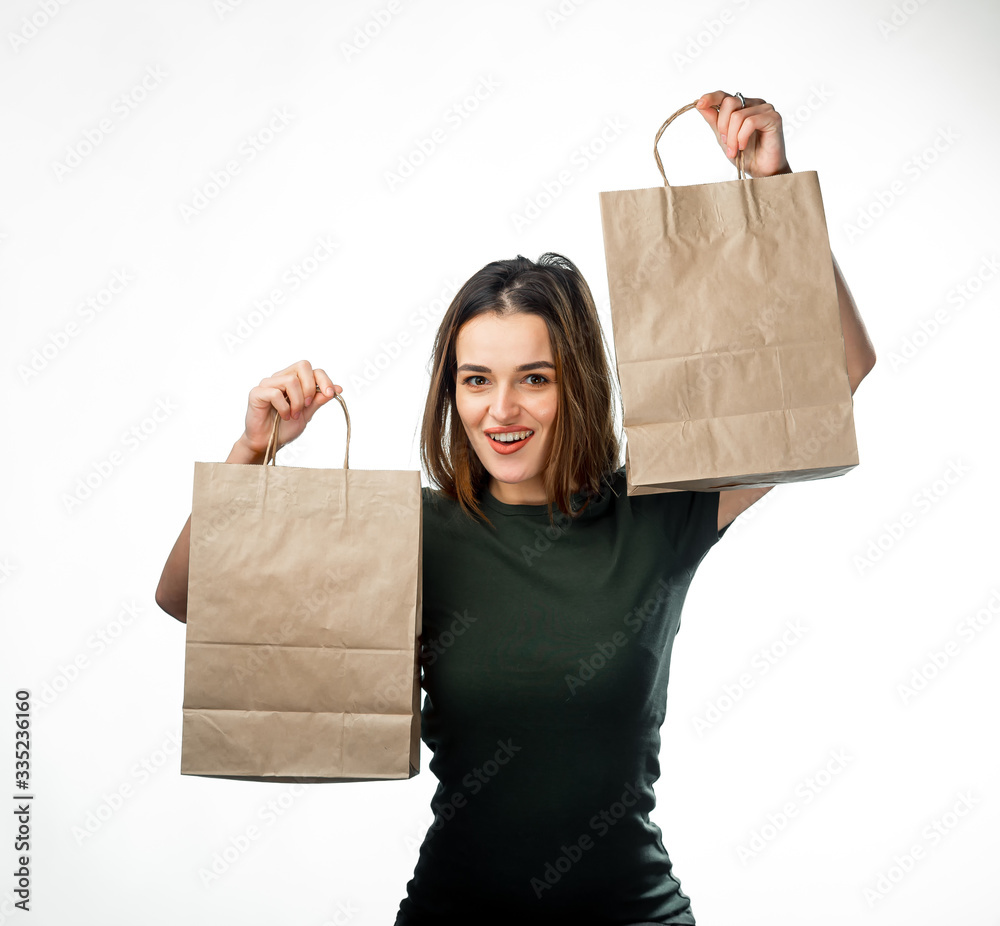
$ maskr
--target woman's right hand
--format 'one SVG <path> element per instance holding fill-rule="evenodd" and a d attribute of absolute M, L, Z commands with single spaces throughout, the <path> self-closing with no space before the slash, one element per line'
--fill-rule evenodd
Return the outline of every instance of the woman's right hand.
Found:
<path fill-rule="evenodd" d="M 341 387 L 332 383 L 324 371 L 312 368 L 308 361 L 303 360 L 265 379 L 250 391 L 244 433 L 236 442 L 226 462 L 238 464 L 260 464 L 263 460 L 272 429 L 272 409 L 276 409 L 280 417 L 278 443 L 279 448 L 300 435 L 316 410 L 342 392 Z M 180 621 L 187 622 L 187 612 L 191 518 L 189 517 L 171 550 L 157 586 L 155 599 L 159 607 Z"/>
<path fill-rule="evenodd" d="M 239 440 L 256 455 L 263 455 L 266 451 L 273 425 L 272 409 L 276 409 L 282 420 L 278 432 L 278 448 L 288 444 L 300 435 L 317 410 L 344 390 L 333 382 L 322 369 L 314 369 L 308 361 L 302 360 L 262 380 L 249 394 L 244 433 Z"/>

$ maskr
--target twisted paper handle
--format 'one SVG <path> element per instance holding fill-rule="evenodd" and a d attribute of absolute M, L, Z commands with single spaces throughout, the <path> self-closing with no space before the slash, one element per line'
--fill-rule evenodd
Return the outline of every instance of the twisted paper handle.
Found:
<path fill-rule="evenodd" d="M 657 148 L 658 143 L 666 127 L 678 116 L 686 111 L 695 107 L 697 103 L 697 100 L 680 108 L 665 121 L 657 133 L 654 142 L 654 155 L 656 162 L 664 181 L 664 186 L 670 186 L 666 178 L 662 163 Z M 748 179 L 744 169 L 743 153 L 743 149 L 738 149 L 737 158 L 737 163 L 738 179 Z"/>
<path fill-rule="evenodd" d="M 272 430 L 265 453 L 264 465 L 276 465 L 277 440 L 280 418 L 275 408 Z M 334 396 L 342 406 L 346 418 L 347 432 L 343 469 L 348 469 L 348 462 L 350 435 L 351 430 L 350 419 L 345 401 L 339 393 Z"/>

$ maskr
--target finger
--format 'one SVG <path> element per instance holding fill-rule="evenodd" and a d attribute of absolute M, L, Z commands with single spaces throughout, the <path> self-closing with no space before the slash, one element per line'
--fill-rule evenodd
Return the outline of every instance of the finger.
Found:
<path fill-rule="evenodd" d="M 315 394 L 315 381 L 311 364 L 308 360 L 303 359 L 290 366 L 280 375 L 285 376 L 291 375 L 296 377 L 304 399 L 301 408 L 306 407 L 312 400 Z M 293 417 L 298 417 L 296 412 L 302 410 L 293 403 Z"/>
<path fill-rule="evenodd" d="M 297 419 L 305 407 L 304 401 L 306 393 L 302 386 L 302 373 L 294 373 L 280 379 L 284 380 L 281 384 L 287 397 L 290 407 L 292 419 Z M 315 394 L 315 382 L 310 382 L 308 389 L 310 396 Z M 312 381 L 311 368 L 308 374 L 310 381 Z"/>
<path fill-rule="evenodd" d="M 343 391 L 339 385 L 333 384 L 330 378 L 324 370 L 317 368 L 313 371 L 315 376 L 317 387 L 317 391 L 325 398 L 331 398 L 335 395 Z"/>
<path fill-rule="evenodd" d="M 773 106 L 762 99 L 754 99 L 746 98 L 746 107 L 740 108 L 737 101 L 736 107 L 730 117 L 730 130 L 727 134 L 735 140 L 740 139 L 744 143 L 738 147 L 745 147 L 750 135 L 743 129 L 747 120 L 753 117 L 768 113 L 774 113 Z M 756 123 L 757 130 L 770 123 L 758 119 Z"/>
<path fill-rule="evenodd" d="M 301 360 L 285 368 L 274 373 L 270 379 L 276 379 L 291 374 L 295 374 L 301 369 L 312 369 L 308 360 Z"/>
<path fill-rule="evenodd" d="M 260 385 L 250 391 L 249 403 L 252 408 L 263 410 L 269 410 L 273 407 L 282 419 L 287 420 L 291 417 L 291 409 L 284 392 L 279 386 L 274 384 L 272 378 L 263 379 Z"/>
<path fill-rule="evenodd" d="M 711 94 L 706 94 L 696 102 L 696 108 L 715 133 L 718 140 L 719 133 L 718 128 L 718 110 L 710 101 Z"/>
<path fill-rule="evenodd" d="M 717 111 L 720 104 L 726 97 L 732 95 L 720 90 L 711 93 L 707 93 L 700 97 L 697 103 L 698 108 L 701 109 L 712 107 Z"/>
<path fill-rule="evenodd" d="M 322 369 L 314 369 L 316 384 L 313 396 L 306 395 L 306 403 L 308 407 L 304 414 L 306 422 L 310 421 L 315 412 L 329 402 L 333 400 L 334 396 L 343 391 L 339 385 L 333 384 L 328 375 Z M 311 397 L 313 402 L 308 402 Z"/>
<path fill-rule="evenodd" d="M 295 369 L 304 399 L 303 400 L 303 408 L 308 407 L 313 401 L 317 392 L 317 383 L 314 370 L 308 361 L 302 361 L 296 365 Z"/>
<path fill-rule="evenodd" d="M 738 132 L 741 120 L 740 114 L 742 111 L 740 101 L 734 96 L 729 95 L 724 98 L 719 107 L 719 115 L 718 122 L 720 134 L 720 140 L 727 148 L 727 153 L 730 157 L 734 153 L 733 148 L 735 141 L 730 141 Z"/>
<path fill-rule="evenodd" d="M 766 132 L 780 127 L 780 117 L 768 103 L 741 111 L 739 125 L 733 140 L 739 148 L 745 149 L 754 133 L 756 132 L 762 135 Z"/>
<path fill-rule="evenodd" d="M 736 154 L 735 150 L 728 142 L 728 136 L 738 131 L 738 124 L 733 124 L 733 114 L 740 110 L 741 104 L 738 98 L 724 91 L 717 91 L 703 95 L 696 103 L 696 107 L 713 129 L 720 144 L 725 148 L 727 156 L 732 157 Z"/>
<path fill-rule="evenodd" d="M 296 411 L 300 411 L 304 407 L 302 391 L 298 377 L 293 373 L 287 373 L 283 375 L 277 374 L 262 381 L 260 388 L 265 392 L 268 400 L 285 421 L 297 416 Z"/>
<path fill-rule="evenodd" d="M 311 395 L 315 392 L 314 383 L 311 378 L 312 370 L 311 364 L 306 360 L 301 360 L 281 370 L 276 372 L 267 380 L 270 382 L 278 382 L 285 383 L 290 375 L 298 377 L 302 385 L 305 395 Z"/>

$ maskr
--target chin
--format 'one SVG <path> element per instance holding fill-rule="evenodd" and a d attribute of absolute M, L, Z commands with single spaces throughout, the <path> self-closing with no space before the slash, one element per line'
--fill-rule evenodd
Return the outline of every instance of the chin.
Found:
<path fill-rule="evenodd" d="M 526 481 L 535 477 L 538 473 L 532 470 L 516 469 L 508 467 L 499 466 L 488 470 L 491 476 L 499 482 L 510 484 L 517 484 Z"/>
<path fill-rule="evenodd" d="M 521 457 L 521 452 L 505 457 L 498 454 L 489 446 L 472 445 L 487 474 L 501 484 L 514 485 L 542 478 L 546 468 L 536 458 L 538 454 L 534 448 L 524 448 L 533 450 L 530 456 Z"/>

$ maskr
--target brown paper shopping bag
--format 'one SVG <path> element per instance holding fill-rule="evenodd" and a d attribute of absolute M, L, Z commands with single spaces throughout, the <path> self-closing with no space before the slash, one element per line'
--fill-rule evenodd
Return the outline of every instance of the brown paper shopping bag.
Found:
<path fill-rule="evenodd" d="M 656 144 L 672 119 L 695 106 L 692 102 L 671 115 L 658 130 L 653 148 L 663 187 L 599 193 L 618 373 L 623 399 L 628 494 L 761 486 L 841 475 L 858 464 L 851 395 L 831 252 L 817 173 L 811 171 L 761 178 L 746 178 L 740 151 L 737 180 L 681 187 L 668 185 Z"/>
<path fill-rule="evenodd" d="M 421 495 L 419 471 L 348 470 L 350 422 L 345 401 L 337 395 L 348 423 L 343 470 L 275 466 L 279 418 L 276 414 L 264 466 L 196 462 L 192 513 L 181 759 L 182 774 L 278 781 L 336 781 L 410 778 L 419 771 L 420 721 L 417 635 L 421 632 Z"/>

